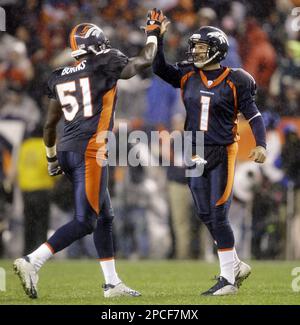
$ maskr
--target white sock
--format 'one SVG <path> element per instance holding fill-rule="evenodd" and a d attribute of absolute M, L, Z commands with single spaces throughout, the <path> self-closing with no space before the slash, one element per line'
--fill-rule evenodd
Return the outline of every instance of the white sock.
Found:
<path fill-rule="evenodd" d="M 233 248 L 234 254 L 234 269 L 236 272 L 239 268 L 239 263 L 241 262 L 238 256 L 235 248 Z"/>
<path fill-rule="evenodd" d="M 116 272 L 115 265 L 115 260 L 113 257 L 112 259 L 100 261 L 100 266 L 101 266 L 105 281 L 106 284 L 110 284 L 115 285 L 121 282 L 121 281 Z"/>
<path fill-rule="evenodd" d="M 224 250 L 226 251 L 218 250 L 218 254 L 219 258 L 221 272 L 220 275 L 221 276 L 225 278 L 232 284 L 234 284 L 235 280 L 234 271 L 234 250 L 232 249 L 228 250 Z"/>
<path fill-rule="evenodd" d="M 42 265 L 53 255 L 53 251 L 51 247 L 46 243 L 43 244 L 33 252 L 31 254 L 27 255 L 29 257 L 31 264 L 33 264 L 37 272 L 38 272 Z"/>

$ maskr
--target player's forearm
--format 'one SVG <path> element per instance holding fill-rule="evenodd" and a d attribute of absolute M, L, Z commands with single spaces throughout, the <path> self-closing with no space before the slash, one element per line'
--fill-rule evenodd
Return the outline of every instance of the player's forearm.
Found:
<path fill-rule="evenodd" d="M 165 58 L 163 44 L 163 37 L 159 37 L 158 40 L 158 44 L 157 53 L 154 59 L 152 67 L 153 67 L 153 72 L 157 75 L 162 79 L 176 88 L 180 87 L 179 79 L 180 81 L 180 74 L 178 70 L 172 65 L 167 63 Z"/>
<path fill-rule="evenodd" d="M 157 37 L 155 36 L 149 36 L 147 40 L 147 44 L 146 45 L 143 49 L 140 54 L 137 58 L 136 67 L 138 69 L 142 69 L 150 67 L 152 64 L 157 52 Z"/>
<path fill-rule="evenodd" d="M 45 146 L 49 148 L 53 147 L 56 143 L 56 125 L 55 127 L 46 123 L 44 126 L 43 133 L 43 138 Z"/>
<path fill-rule="evenodd" d="M 167 65 L 164 54 L 163 41 L 163 37 L 159 37 L 158 40 L 157 54 L 156 55 L 153 64 L 153 72 L 158 75 L 165 69 Z"/>
<path fill-rule="evenodd" d="M 157 50 L 157 40 L 156 36 L 151 36 L 147 38 L 147 43 L 141 52 L 137 57 L 132 58 L 122 71 L 121 74 L 120 78 L 123 79 L 129 79 L 143 70 L 151 66 L 155 57 Z"/>
<path fill-rule="evenodd" d="M 250 126 L 256 142 L 256 146 L 261 146 L 265 148 L 266 148 L 266 131 L 264 123 L 262 118 L 259 114 L 259 116 L 255 117 L 249 121 Z"/>

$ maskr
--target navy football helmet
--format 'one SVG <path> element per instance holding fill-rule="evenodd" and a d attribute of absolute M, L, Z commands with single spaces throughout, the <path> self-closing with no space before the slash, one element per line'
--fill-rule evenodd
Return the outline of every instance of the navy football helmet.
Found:
<path fill-rule="evenodd" d="M 72 50 L 72 54 L 71 52 L 72 57 L 77 59 L 81 56 L 90 53 L 98 54 L 99 52 L 110 48 L 110 44 L 104 33 L 102 29 L 95 25 L 90 23 L 83 23 L 75 26 L 72 30 L 70 34 L 70 43 Z"/>
<path fill-rule="evenodd" d="M 222 61 L 226 57 L 228 50 L 229 46 L 228 39 L 225 33 L 221 30 L 215 27 L 209 26 L 203 26 L 195 32 L 189 39 L 188 59 L 189 62 L 193 62 L 197 67 L 201 68 L 210 63 L 216 63 Z M 197 54 L 195 50 L 195 45 L 199 43 L 204 43 L 208 45 L 207 53 L 206 56 L 206 60 L 202 62 L 197 62 Z"/>

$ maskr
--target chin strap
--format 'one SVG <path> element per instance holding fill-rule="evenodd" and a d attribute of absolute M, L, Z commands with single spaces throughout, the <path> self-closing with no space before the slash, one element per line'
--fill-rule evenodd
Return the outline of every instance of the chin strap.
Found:
<path fill-rule="evenodd" d="M 220 53 L 218 50 L 212 57 L 207 60 L 203 62 L 194 62 L 194 65 L 198 68 L 203 68 L 205 66 L 217 57 L 217 55 L 221 54 Z"/>

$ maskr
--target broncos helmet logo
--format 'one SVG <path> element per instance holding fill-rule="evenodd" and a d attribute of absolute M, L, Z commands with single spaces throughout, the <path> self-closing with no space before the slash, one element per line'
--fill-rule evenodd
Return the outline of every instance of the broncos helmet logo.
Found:
<path fill-rule="evenodd" d="M 95 26 L 95 27 L 90 28 L 86 33 L 84 37 L 87 38 L 90 36 L 94 36 L 99 37 L 102 32 L 103 34 L 103 32 L 99 27 Z"/>
<path fill-rule="evenodd" d="M 228 44 L 228 42 L 226 36 L 221 32 L 216 31 L 214 32 L 210 32 L 207 34 L 209 38 L 210 37 L 215 37 L 219 39 L 221 44 L 225 44 L 224 43 Z"/>

